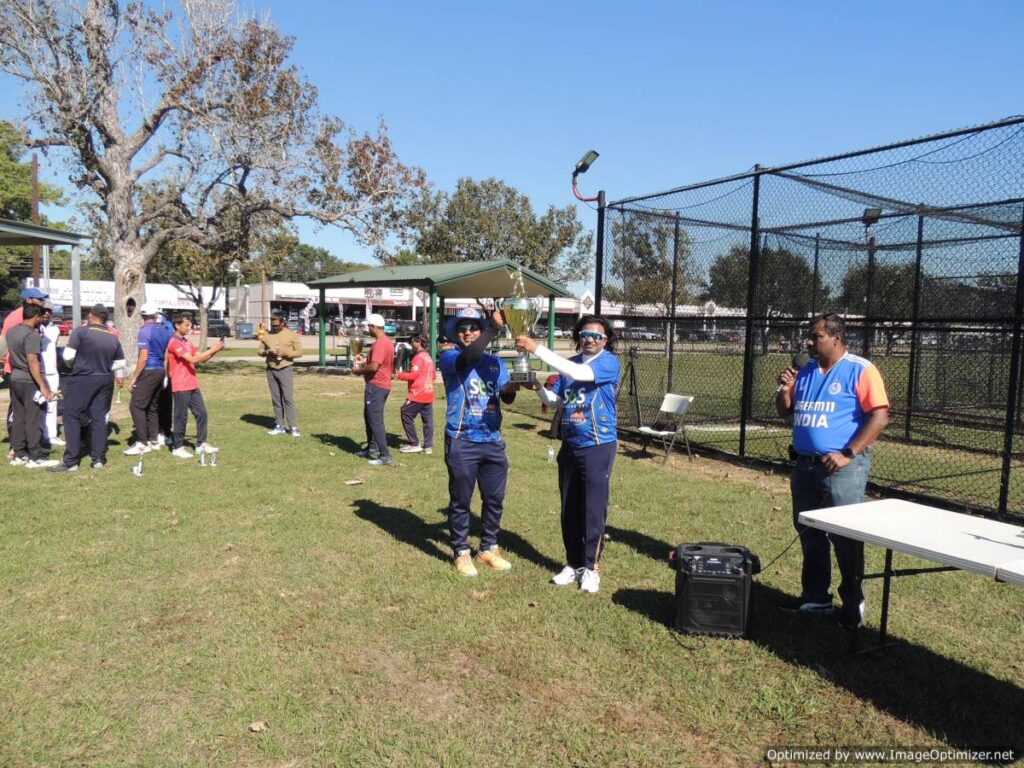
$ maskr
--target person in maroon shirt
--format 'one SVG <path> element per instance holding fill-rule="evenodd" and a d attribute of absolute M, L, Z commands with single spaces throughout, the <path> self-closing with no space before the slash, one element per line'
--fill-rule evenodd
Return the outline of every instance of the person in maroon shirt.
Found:
<path fill-rule="evenodd" d="M 367 447 L 357 452 L 357 456 L 369 459 L 369 464 L 373 466 L 389 466 L 393 463 L 388 449 L 384 421 L 384 408 L 391 389 L 394 355 L 394 344 L 385 332 L 385 319 L 379 314 L 374 313 L 368 316 L 366 323 L 370 333 L 375 339 L 368 359 L 362 355 L 357 355 L 354 360 L 353 374 L 363 376 L 366 383 L 364 391 L 364 418 L 367 440 Z"/>

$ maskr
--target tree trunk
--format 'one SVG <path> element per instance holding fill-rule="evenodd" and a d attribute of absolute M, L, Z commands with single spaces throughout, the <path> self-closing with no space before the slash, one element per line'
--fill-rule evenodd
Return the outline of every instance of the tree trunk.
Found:
<path fill-rule="evenodd" d="M 198 321 L 200 328 L 200 337 L 198 346 L 199 350 L 205 350 L 208 343 L 208 326 L 209 308 L 206 303 L 202 298 L 197 302 L 199 313 Z M 201 296 L 202 289 L 200 286 L 199 291 Z"/>
<path fill-rule="evenodd" d="M 121 336 L 121 343 L 127 360 L 129 377 L 134 369 L 138 357 L 137 338 L 143 321 L 139 310 L 144 302 L 145 276 L 144 258 L 139 254 L 124 246 L 114 246 L 114 279 L 115 287 L 114 310 L 114 323 Z M 134 299 L 135 310 L 130 317 L 127 311 L 128 299 Z"/>

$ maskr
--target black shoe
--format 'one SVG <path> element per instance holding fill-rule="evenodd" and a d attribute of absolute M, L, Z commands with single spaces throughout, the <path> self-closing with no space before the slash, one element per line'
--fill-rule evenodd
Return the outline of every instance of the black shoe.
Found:
<path fill-rule="evenodd" d="M 822 615 L 829 615 L 833 614 L 835 610 L 830 595 L 827 600 L 821 602 L 812 600 L 802 597 L 788 598 L 779 604 L 778 608 L 783 611 L 793 613 L 798 613 Z"/>
<path fill-rule="evenodd" d="M 855 606 L 848 606 L 844 604 L 838 613 L 838 620 L 839 626 L 845 629 L 855 629 L 863 625 L 863 618 L 865 606 L 865 601 L 861 600 L 859 604 Z"/>
<path fill-rule="evenodd" d="M 69 466 L 65 464 L 61 463 L 47 469 L 48 472 L 56 473 L 71 472 L 78 471 L 79 467 L 78 465 Z"/>

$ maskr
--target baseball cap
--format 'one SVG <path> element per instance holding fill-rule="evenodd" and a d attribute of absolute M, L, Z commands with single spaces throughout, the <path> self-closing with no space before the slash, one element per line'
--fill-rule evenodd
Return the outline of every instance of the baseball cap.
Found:
<path fill-rule="evenodd" d="M 378 313 L 373 313 L 368 316 L 365 321 L 366 325 L 384 328 L 386 324 L 384 317 Z"/>
<path fill-rule="evenodd" d="M 108 308 L 103 303 L 97 303 L 91 307 L 90 314 L 105 322 L 108 318 L 109 312 Z"/>
<path fill-rule="evenodd" d="M 34 287 L 30 287 L 22 290 L 20 294 L 20 300 L 33 299 L 46 299 L 50 296 L 39 289 Z"/>
<path fill-rule="evenodd" d="M 143 303 L 140 309 L 140 314 L 143 316 L 153 316 L 158 314 L 159 310 L 155 304 L 150 302 L 145 302 L 147 303 Z"/>

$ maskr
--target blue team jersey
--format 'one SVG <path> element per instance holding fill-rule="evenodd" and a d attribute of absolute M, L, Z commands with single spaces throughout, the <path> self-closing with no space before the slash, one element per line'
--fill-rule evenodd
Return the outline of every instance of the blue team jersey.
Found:
<path fill-rule="evenodd" d="M 888 406 L 888 399 L 880 376 L 876 368 L 864 358 L 848 353 L 824 373 L 813 359 L 798 372 L 793 389 L 793 445 L 796 452 L 803 455 L 821 455 L 842 450 L 867 420 L 872 409 Z"/>
<path fill-rule="evenodd" d="M 456 369 L 456 361 L 461 352 L 457 350 L 446 350 L 440 357 L 439 366 L 445 384 L 447 401 L 446 426 L 446 435 L 477 443 L 501 442 L 500 428 L 502 419 L 499 396 L 501 390 L 509 380 L 509 374 L 503 362 L 494 355 L 484 354 L 473 367 L 460 373 Z"/>
<path fill-rule="evenodd" d="M 562 396 L 563 406 L 561 425 L 561 435 L 563 442 L 574 448 L 585 448 L 617 441 L 617 422 L 616 401 L 620 375 L 620 363 L 614 355 L 603 350 L 587 364 L 594 370 L 595 381 L 589 382 L 578 382 L 560 375 L 552 392 Z M 583 355 L 577 355 L 569 359 L 575 363 L 583 363 Z"/>
<path fill-rule="evenodd" d="M 144 370 L 164 369 L 164 357 L 167 345 L 172 335 L 161 322 L 146 322 L 140 330 L 138 337 L 138 350 L 146 349 L 148 353 Z"/>

